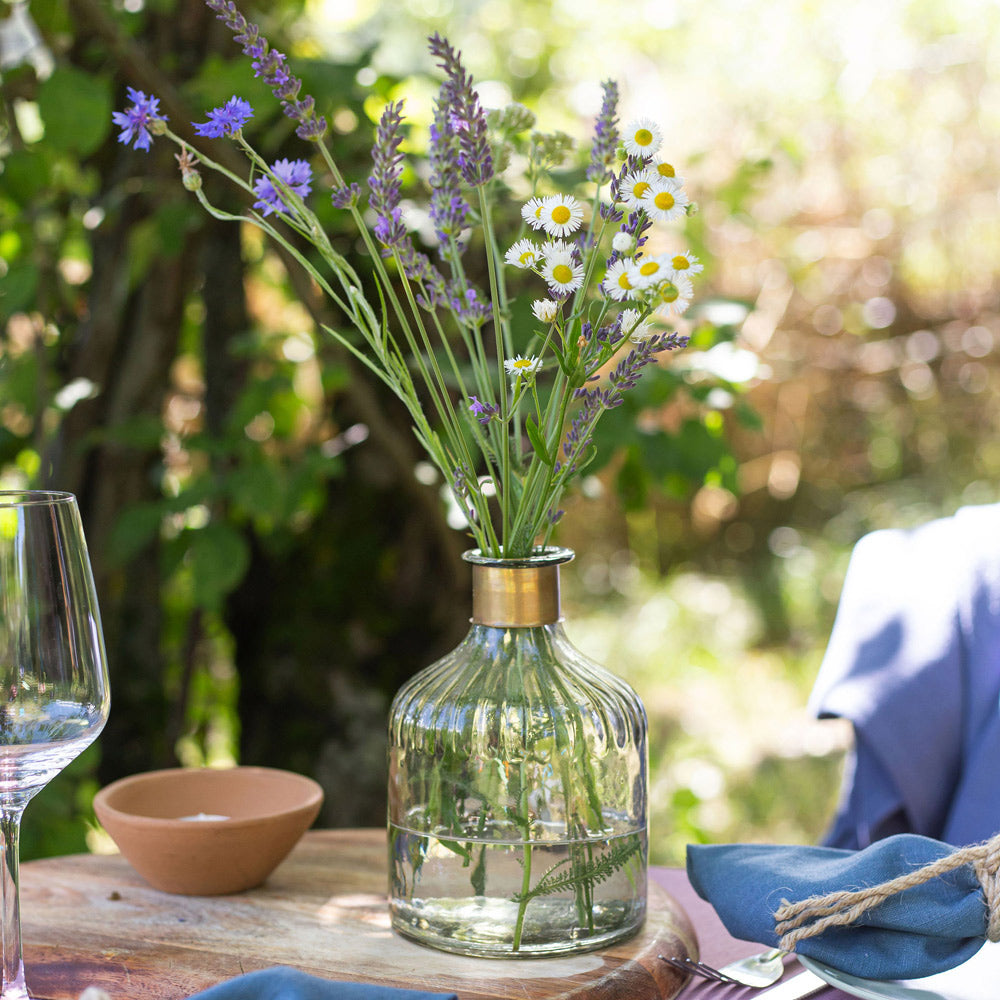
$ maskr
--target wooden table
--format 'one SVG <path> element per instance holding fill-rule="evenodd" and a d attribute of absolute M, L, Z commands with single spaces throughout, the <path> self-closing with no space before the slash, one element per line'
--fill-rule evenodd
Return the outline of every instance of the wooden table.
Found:
<path fill-rule="evenodd" d="M 651 882 L 647 923 L 636 937 L 601 951 L 564 958 L 510 960 L 476 959 L 436 952 L 392 933 L 385 899 L 386 865 L 385 833 L 380 830 L 330 830 L 309 832 L 261 888 L 227 897 L 192 897 L 166 894 L 150 888 L 120 856 L 76 855 L 28 862 L 21 867 L 22 926 L 28 987 L 38 1000 L 75 1000 L 87 985 L 101 986 L 116 1000 L 180 1000 L 217 982 L 257 969 L 286 964 L 323 977 L 457 993 L 462 1000 L 666 1000 L 679 992 L 682 979 L 656 954 L 698 954 L 695 935 L 685 911 L 663 887 Z"/>

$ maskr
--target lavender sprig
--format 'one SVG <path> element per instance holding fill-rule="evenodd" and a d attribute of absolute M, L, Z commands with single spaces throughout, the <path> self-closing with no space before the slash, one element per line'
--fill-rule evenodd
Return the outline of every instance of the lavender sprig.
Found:
<path fill-rule="evenodd" d="M 591 161 L 586 173 L 588 179 L 600 185 L 606 183 L 612 176 L 619 136 L 617 126 L 617 109 L 619 94 L 617 83 L 611 79 L 602 83 L 603 98 L 601 111 L 596 122 L 594 139 L 591 152 Z"/>
<path fill-rule="evenodd" d="M 371 153 L 374 165 L 368 180 L 370 192 L 369 203 L 376 216 L 374 234 L 389 252 L 401 246 L 407 239 L 406 230 L 402 223 L 400 206 L 402 156 L 398 148 L 402 140 L 401 131 L 403 101 L 388 103 L 380 118 L 374 146 Z"/>
<path fill-rule="evenodd" d="M 232 0 L 205 0 L 206 4 L 231 31 L 245 54 L 251 57 L 254 75 L 264 80 L 281 103 L 285 116 L 299 123 L 296 133 L 301 139 L 317 141 L 325 134 L 327 126 L 325 119 L 315 113 L 315 100 L 310 96 L 297 100 L 303 82 L 291 74 L 288 68 L 287 57 L 281 52 L 270 47 L 266 39 L 261 34 L 258 26 L 248 21 Z"/>
<path fill-rule="evenodd" d="M 590 444 L 594 425 L 604 410 L 616 408 L 624 403 L 624 393 L 636 385 L 643 368 L 656 360 L 656 356 L 663 351 L 681 348 L 687 344 L 688 338 L 673 332 L 651 336 L 637 345 L 618 364 L 608 377 L 608 383 L 605 387 L 591 388 L 581 387 L 573 391 L 573 397 L 582 402 L 566 434 L 563 444 L 564 461 L 559 469 L 568 476 L 576 472 L 579 462 Z"/>
<path fill-rule="evenodd" d="M 447 259 L 454 245 L 460 254 L 462 248 L 456 241 L 467 224 L 469 212 L 468 206 L 461 194 L 461 170 L 459 164 L 459 140 L 451 122 L 451 108 L 453 101 L 453 83 L 449 78 L 442 86 L 435 107 L 435 117 L 430 129 L 430 141 L 428 157 L 431 193 L 429 211 L 440 245 L 440 254 Z"/>
<path fill-rule="evenodd" d="M 491 179 L 494 173 L 491 149 L 488 141 L 486 116 L 472 85 L 472 79 L 461 63 L 460 54 L 443 38 L 436 32 L 429 40 L 430 53 L 439 59 L 439 65 L 446 73 L 453 103 L 449 122 L 458 139 L 458 165 L 464 180 L 473 187 L 481 186 Z"/>

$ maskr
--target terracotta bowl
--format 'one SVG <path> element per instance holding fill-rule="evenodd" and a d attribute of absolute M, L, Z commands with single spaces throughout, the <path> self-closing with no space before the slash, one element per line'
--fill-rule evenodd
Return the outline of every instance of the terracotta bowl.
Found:
<path fill-rule="evenodd" d="M 170 769 L 141 773 L 115 781 L 98 792 L 94 800 L 95 814 L 129 863 L 152 886 L 163 891 L 189 895 L 218 895 L 238 892 L 260 885 L 289 852 L 317 816 L 323 800 L 323 790 L 314 780 L 285 770 L 245 766 L 223 769 Z"/>

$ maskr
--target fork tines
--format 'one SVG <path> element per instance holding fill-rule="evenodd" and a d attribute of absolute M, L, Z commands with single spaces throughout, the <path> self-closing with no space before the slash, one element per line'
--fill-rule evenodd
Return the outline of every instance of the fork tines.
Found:
<path fill-rule="evenodd" d="M 729 984 L 740 985 L 739 981 L 700 961 L 694 960 L 688 957 L 671 957 L 660 955 L 658 957 L 676 969 L 714 981 Z"/>

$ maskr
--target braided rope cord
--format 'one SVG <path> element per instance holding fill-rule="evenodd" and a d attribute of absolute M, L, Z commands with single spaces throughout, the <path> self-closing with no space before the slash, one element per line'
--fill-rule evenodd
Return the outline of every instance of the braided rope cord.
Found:
<path fill-rule="evenodd" d="M 821 934 L 830 927 L 850 925 L 866 912 L 890 897 L 966 865 L 972 865 L 983 891 L 988 915 L 987 939 L 992 942 L 1000 941 L 1000 833 L 988 840 L 962 848 L 922 867 L 875 886 L 853 891 L 838 891 L 817 895 L 795 902 L 784 900 L 775 912 L 775 928 L 782 950 L 793 951 L 798 941 Z"/>

